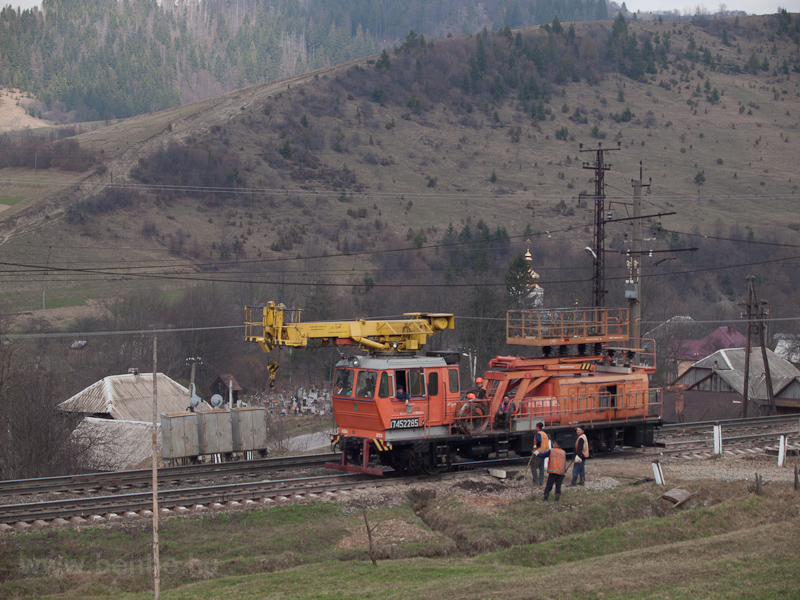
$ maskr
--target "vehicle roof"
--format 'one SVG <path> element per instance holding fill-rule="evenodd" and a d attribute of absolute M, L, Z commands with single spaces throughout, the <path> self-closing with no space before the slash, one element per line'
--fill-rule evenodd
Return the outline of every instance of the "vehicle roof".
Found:
<path fill-rule="evenodd" d="M 339 361 L 336 366 L 339 367 L 355 367 L 352 360 L 357 357 L 359 364 L 359 368 L 372 369 L 376 370 L 391 369 L 434 367 L 440 367 L 447 366 L 444 358 L 438 357 L 427 357 L 395 356 L 383 357 L 360 356 L 346 358 Z"/>

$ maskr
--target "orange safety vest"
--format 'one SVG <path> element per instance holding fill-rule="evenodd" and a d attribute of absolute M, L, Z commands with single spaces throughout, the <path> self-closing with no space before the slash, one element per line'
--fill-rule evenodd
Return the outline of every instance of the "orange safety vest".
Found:
<path fill-rule="evenodd" d="M 566 472 L 566 452 L 560 448 L 551 448 L 547 469 L 548 473 L 552 473 L 560 475 L 564 475 Z"/>
<path fill-rule="evenodd" d="M 582 433 L 582 435 L 578 437 L 575 443 L 575 450 L 576 456 L 578 451 L 578 443 L 582 438 L 584 443 L 583 445 L 582 458 L 588 458 L 589 456 L 588 440 L 586 435 Z"/>
<path fill-rule="evenodd" d="M 497 412 L 498 415 L 516 414 L 518 413 L 518 409 L 515 403 L 510 398 L 502 400 Z"/>
<path fill-rule="evenodd" d="M 545 451 L 551 448 L 547 434 L 542 429 L 541 431 L 537 431 L 537 433 L 540 437 L 541 443 L 537 448 L 541 451 Z"/>

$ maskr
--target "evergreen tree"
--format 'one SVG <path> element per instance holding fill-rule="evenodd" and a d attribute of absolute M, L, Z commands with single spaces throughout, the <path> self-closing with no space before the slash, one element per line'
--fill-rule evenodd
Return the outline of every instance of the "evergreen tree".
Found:
<path fill-rule="evenodd" d="M 507 270 L 505 276 L 506 288 L 508 296 L 508 307 L 518 309 L 526 307 L 530 287 L 534 282 L 530 272 L 530 265 L 523 253 L 519 253 L 509 261 Z"/>
<path fill-rule="evenodd" d="M 382 71 L 385 70 L 389 70 L 391 67 L 391 61 L 388 53 L 386 49 L 384 49 L 375 65 L 376 70 Z"/>

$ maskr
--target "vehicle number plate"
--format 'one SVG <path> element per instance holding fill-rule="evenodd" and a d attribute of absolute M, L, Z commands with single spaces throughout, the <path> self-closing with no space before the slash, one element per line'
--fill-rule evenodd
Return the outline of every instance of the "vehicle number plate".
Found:
<path fill-rule="evenodd" d="M 419 418 L 408 418 L 406 419 L 392 419 L 390 422 L 390 428 L 394 429 L 399 428 L 410 428 L 419 427 Z"/>

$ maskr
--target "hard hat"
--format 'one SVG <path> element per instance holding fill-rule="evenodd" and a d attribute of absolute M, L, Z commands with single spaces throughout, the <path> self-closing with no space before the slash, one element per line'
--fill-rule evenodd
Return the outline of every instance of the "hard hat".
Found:
<path fill-rule="evenodd" d="M 476 383 L 481 384 L 483 383 L 483 378 L 479 377 L 476 379 Z"/>
<path fill-rule="evenodd" d="M 470 393 L 467 395 L 467 399 L 475 399 L 476 397 L 474 393 Z"/>

